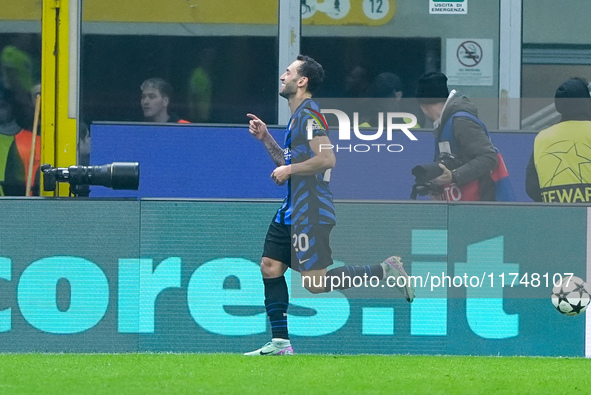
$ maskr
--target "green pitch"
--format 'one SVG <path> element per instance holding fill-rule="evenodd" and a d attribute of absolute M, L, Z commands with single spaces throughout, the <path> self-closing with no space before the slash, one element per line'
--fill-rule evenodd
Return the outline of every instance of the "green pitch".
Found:
<path fill-rule="evenodd" d="M 271 394 L 389 393 L 443 394 L 512 393 L 587 393 L 591 387 L 589 371 L 590 361 L 582 358 L 479 357 L 417 356 L 338 356 L 298 355 L 291 357 L 246 357 L 228 354 L 3 354 L 0 357 L 0 394 L 37 394 L 52 393 L 59 394 L 157 394 L 190 393 Z"/>

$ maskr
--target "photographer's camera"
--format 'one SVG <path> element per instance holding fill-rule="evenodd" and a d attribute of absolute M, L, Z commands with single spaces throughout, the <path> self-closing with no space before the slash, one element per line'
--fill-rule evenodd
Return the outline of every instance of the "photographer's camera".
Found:
<path fill-rule="evenodd" d="M 73 195 L 79 195 L 78 191 L 83 190 L 88 190 L 87 186 L 91 185 L 102 186 L 118 190 L 137 190 L 139 187 L 139 163 L 135 162 L 113 162 L 115 163 L 99 166 L 71 166 L 67 168 L 55 168 L 48 164 L 42 164 L 41 169 L 44 175 L 43 182 L 43 187 L 45 191 L 55 191 L 57 182 L 68 182 L 70 185 L 70 190 Z"/>
<path fill-rule="evenodd" d="M 411 171 L 416 180 L 412 190 L 411 199 L 416 199 L 417 195 L 422 196 L 430 194 L 435 195 L 442 193 L 443 187 L 431 181 L 443 173 L 443 169 L 439 165 L 441 162 L 447 169 L 452 170 L 456 169 L 462 165 L 462 162 L 451 153 L 442 152 L 434 162 L 415 166 Z"/>

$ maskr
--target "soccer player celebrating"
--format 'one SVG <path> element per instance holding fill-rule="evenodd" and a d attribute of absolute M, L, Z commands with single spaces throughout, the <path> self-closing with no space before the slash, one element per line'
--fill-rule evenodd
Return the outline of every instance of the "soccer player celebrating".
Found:
<path fill-rule="evenodd" d="M 354 284 L 355 277 L 384 279 L 392 276 L 391 283 L 401 284 L 398 288 L 411 303 L 414 297 L 414 289 L 399 257 L 393 256 L 379 264 L 362 266 L 344 266 L 326 271 L 333 263 L 329 241 L 329 235 L 336 222 L 334 207 L 327 177 L 336 161 L 332 147 L 326 126 L 311 121 L 311 140 L 307 128 L 310 120 L 319 120 L 320 110 L 318 104 L 311 97 L 324 80 L 324 71 L 321 65 L 310 57 L 299 55 L 280 78 L 282 83 L 279 94 L 287 99 L 292 115 L 285 133 L 284 143 L 285 149 L 281 148 L 269 132 L 265 123 L 253 114 L 247 114 L 250 119 L 249 132 L 263 143 L 277 166 L 270 176 L 279 186 L 287 182 L 288 194 L 271 222 L 266 237 L 261 265 L 265 294 L 265 307 L 271 324 L 272 340 L 259 349 L 245 354 L 251 356 L 274 355 L 290 355 L 294 353 L 289 339 L 287 322 L 288 290 L 284 274 L 288 267 L 300 272 L 304 279 L 304 286 L 312 293 L 320 293 L 349 288 Z M 332 282 L 332 277 L 345 278 L 352 281 Z"/>

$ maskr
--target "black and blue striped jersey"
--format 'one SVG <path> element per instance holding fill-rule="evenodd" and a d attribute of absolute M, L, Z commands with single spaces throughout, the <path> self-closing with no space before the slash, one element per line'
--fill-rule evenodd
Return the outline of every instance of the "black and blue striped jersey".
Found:
<path fill-rule="evenodd" d="M 288 225 L 325 224 L 336 224 L 336 218 L 331 191 L 325 178 L 325 172 L 314 175 L 302 176 L 293 174 L 288 181 L 288 193 L 276 215 L 275 222 Z M 328 131 L 323 125 L 319 125 L 316 121 L 320 112 L 318 104 L 310 99 L 305 99 L 292 115 L 285 133 L 284 146 L 284 154 L 286 165 L 303 162 L 314 156 L 309 143 L 307 130 L 308 120 L 313 120 L 312 136 L 319 136 L 328 135 Z"/>

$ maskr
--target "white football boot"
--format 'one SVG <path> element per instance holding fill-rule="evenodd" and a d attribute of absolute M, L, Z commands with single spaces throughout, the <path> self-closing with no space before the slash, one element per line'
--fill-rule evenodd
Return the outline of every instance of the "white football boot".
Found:
<path fill-rule="evenodd" d="M 290 340 L 284 339 L 280 339 L 276 338 L 271 340 L 273 341 L 267 343 L 261 348 L 257 350 L 243 354 L 246 356 L 274 356 L 293 355 L 294 353 L 293 349 L 291 345 Z"/>

